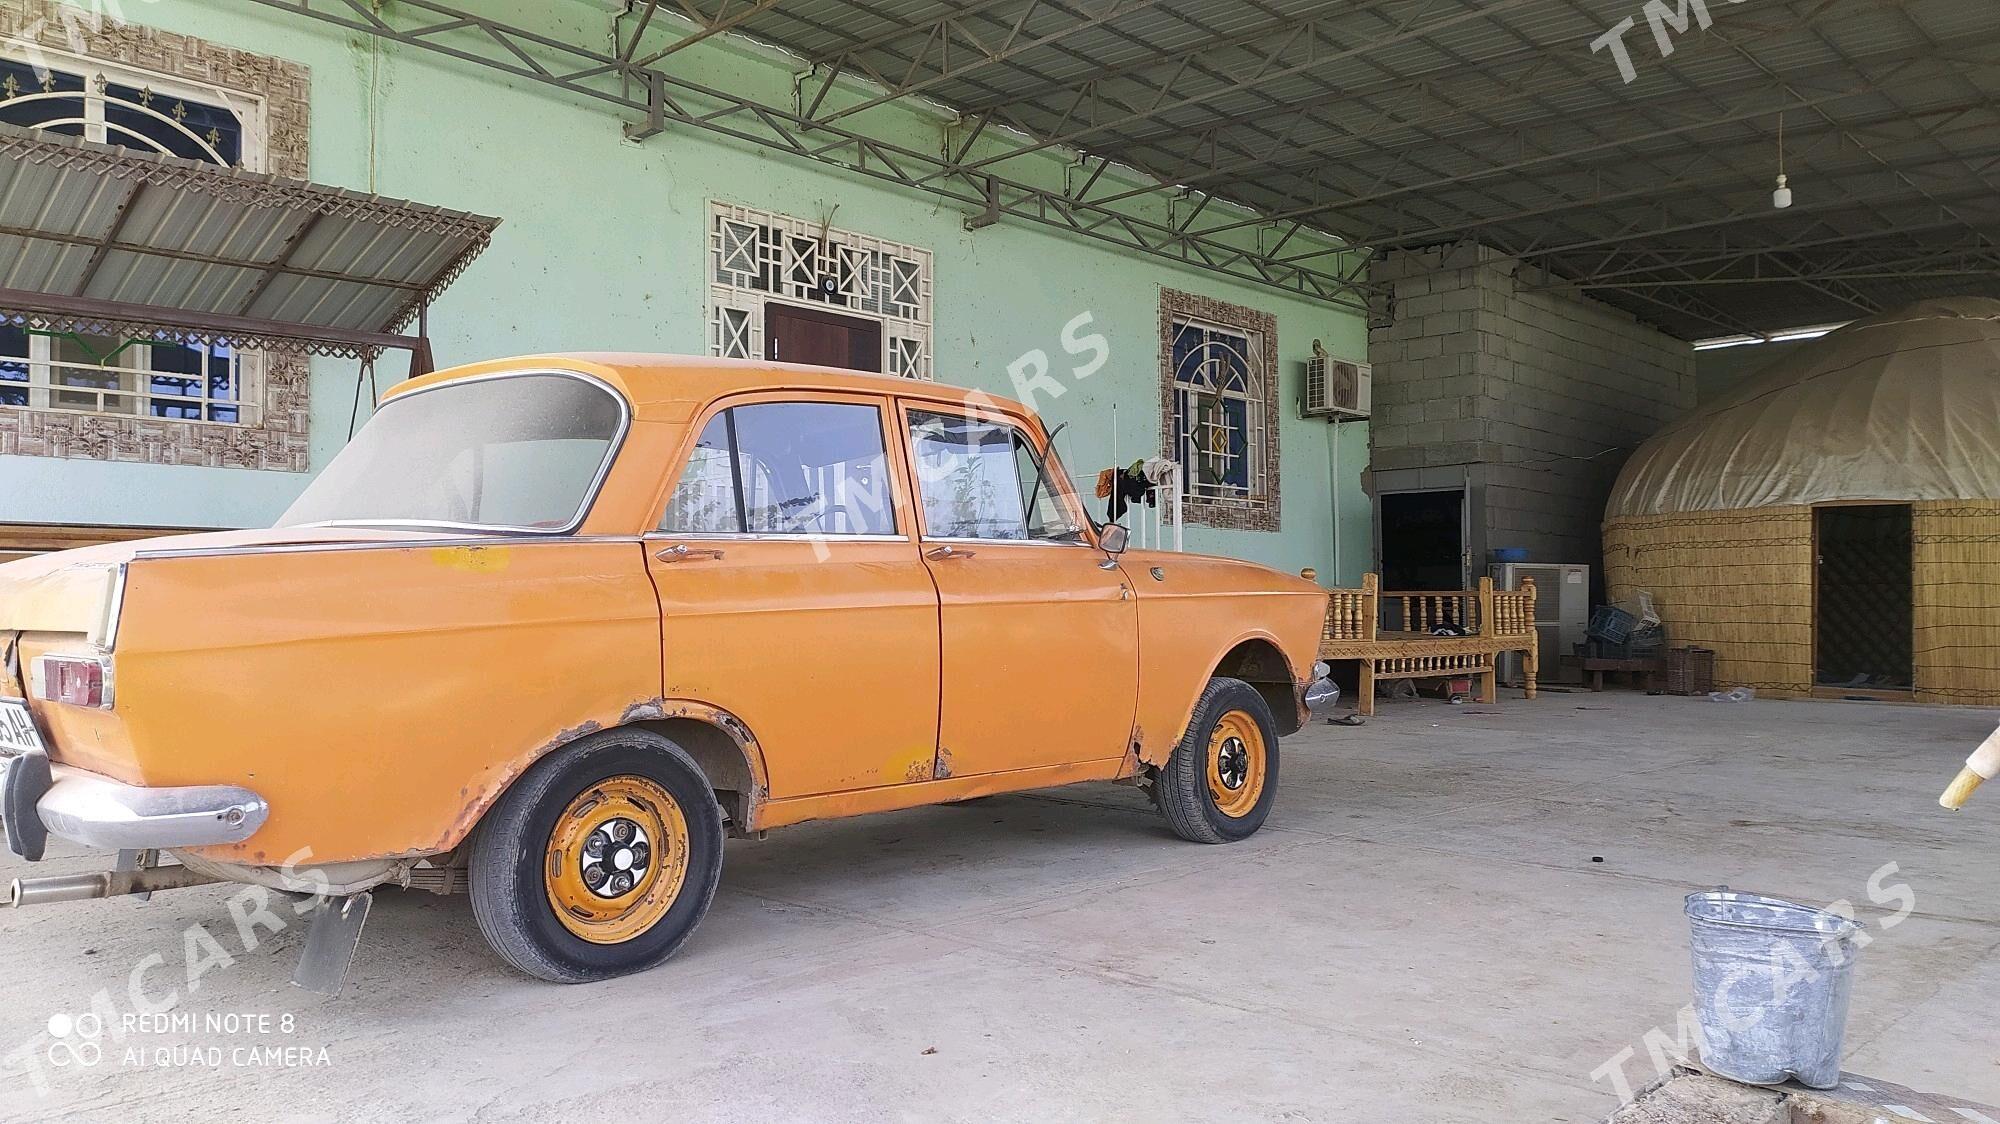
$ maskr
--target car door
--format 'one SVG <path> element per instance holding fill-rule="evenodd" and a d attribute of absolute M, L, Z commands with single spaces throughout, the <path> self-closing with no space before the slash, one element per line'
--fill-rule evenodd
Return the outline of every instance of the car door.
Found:
<path fill-rule="evenodd" d="M 898 440 L 892 443 L 889 401 L 869 395 L 764 393 L 720 402 L 695 423 L 695 439 L 656 531 L 645 536 L 648 561 L 661 603 L 664 695 L 718 706 L 743 721 L 763 749 L 772 798 L 821 794 L 931 779 L 939 701 L 938 597 L 917 547 Z"/>
<path fill-rule="evenodd" d="M 1023 418 L 906 400 L 903 412 L 921 525 L 923 554 L 940 598 L 941 673 L 938 775 L 965 776 L 1122 757 L 1132 737 L 1137 677 L 1137 617 L 1133 592 L 1121 571 L 1090 539 L 1080 506 Z"/>

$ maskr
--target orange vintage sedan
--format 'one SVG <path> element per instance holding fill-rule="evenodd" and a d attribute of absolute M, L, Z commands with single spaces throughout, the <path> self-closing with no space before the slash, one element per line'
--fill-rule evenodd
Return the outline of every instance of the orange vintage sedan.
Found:
<path fill-rule="evenodd" d="M 548 981 L 591 981 L 656 965 L 687 940 L 717 890 L 725 835 L 1073 782 L 1118 780 L 1146 787 L 1174 832 L 1199 843 L 1238 841 L 1265 822 L 1278 787 L 1279 741 L 1337 695 L 1315 658 L 1327 597 L 1315 584 L 1239 560 L 1125 549 L 1125 528 L 1091 522 L 1034 415 L 1016 403 L 934 384 L 779 364 L 646 355 L 580 354 L 507 359 L 436 373 L 401 385 L 272 529 L 183 536 L 72 551 L 0 565 L 0 745 L 9 849 L 35 861 L 50 836 L 121 853 L 116 869 L 95 875 L 15 880 L 14 906 L 229 880 L 318 897 L 303 975 L 335 981 L 353 948 L 372 888 L 388 885 L 470 894 L 479 927 L 505 962 Z"/>

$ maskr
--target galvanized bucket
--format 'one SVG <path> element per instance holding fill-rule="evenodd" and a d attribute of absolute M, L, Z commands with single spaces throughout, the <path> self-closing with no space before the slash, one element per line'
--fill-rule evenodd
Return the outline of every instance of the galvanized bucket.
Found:
<path fill-rule="evenodd" d="M 1722 890 L 1688 895 L 1684 908 L 1690 923 L 1696 1013 L 1703 1037 L 1702 1062 L 1716 1073 L 1748 1084 L 1771 1085 L 1793 1080 L 1813 1088 L 1833 1088 L 1840 1079 L 1840 1058 L 1861 924 L 1836 914 L 1777 899 Z"/>

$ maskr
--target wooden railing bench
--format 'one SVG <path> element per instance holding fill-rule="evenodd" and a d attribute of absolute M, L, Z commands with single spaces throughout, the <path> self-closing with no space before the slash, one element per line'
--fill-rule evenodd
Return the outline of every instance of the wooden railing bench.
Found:
<path fill-rule="evenodd" d="M 1495 590 L 1491 578 L 1481 578 L 1477 589 L 1453 591 L 1381 591 L 1377 574 L 1368 573 L 1359 589 L 1332 589 L 1319 655 L 1324 661 L 1354 660 L 1360 669 L 1356 706 L 1361 715 L 1374 714 L 1375 683 L 1378 679 L 1471 678 L 1476 682 L 1476 701 L 1491 703 L 1497 700 L 1497 659 L 1501 652 L 1521 651 L 1525 694 L 1532 699 L 1537 695 L 1538 645 L 1535 623 L 1536 590 L 1531 578 L 1518 590 Z"/>

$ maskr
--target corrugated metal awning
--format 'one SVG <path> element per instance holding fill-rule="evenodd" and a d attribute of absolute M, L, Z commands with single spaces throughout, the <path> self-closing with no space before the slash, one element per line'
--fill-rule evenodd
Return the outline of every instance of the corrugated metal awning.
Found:
<path fill-rule="evenodd" d="M 270 350 L 360 357 L 419 344 L 402 331 L 485 248 L 498 219 L 8 126 L 0 125 L 0 311 L 56 331 L 112 331 L 160 338 L 215 340 Z"/>

